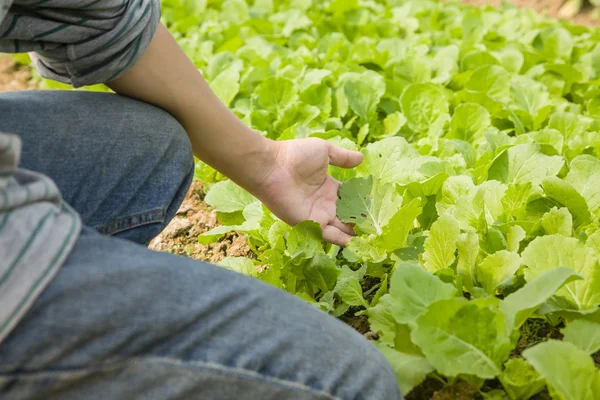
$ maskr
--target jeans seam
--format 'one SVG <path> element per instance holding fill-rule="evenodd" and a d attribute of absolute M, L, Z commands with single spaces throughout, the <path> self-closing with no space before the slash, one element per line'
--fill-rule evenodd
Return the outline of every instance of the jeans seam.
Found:
<path fill-rule="evenodd" d="M 243 368 L 231 367 L 216 363 L 200 361 L 185 361 L 168 357 L 136 357 L 121 361 L 110 363 L 103 363 L 96 366 L 88 367 L 78 367 L 53 370 L 37 370 L 29 372 L 5 373 L 0 373 L 0 379 L 42 379 L 50 377 L 58 377 L 56 378 L 84 376 L 89 373 L 111 370 L 130 366 L 135 368 L 139 367 L 143 367 L 147 364 L 151 364 L 169 367 L 193 367 L 206 370 L 218 374 L 225 376 L 231 376 L 272 385 L 283 388 L 325 397 L 330 400 L 342 400 L 342 398 L 336 396 L 331 393 L 306 386 L 305 384 L 275 377 L 264 375 L 256 371 Z"/>
<path fill-rule="evenodd" d="M 101 233 L 107 235 L 113 235 L 120 232 L 135 228 L 137 227 L 154 223 L 163 223 L 165 219 L 166 213 L 166 209 L 156 209 L 148 211 L 142 213 L 134 214 L 114 220 L 104 225 L 95 227 L 96 230 Z M 144 217 L 149 216 L 155 214 L 157 215 L 146 220 Z M 141 219 L 139 222 L 133 223 L 133 219 Z"/>

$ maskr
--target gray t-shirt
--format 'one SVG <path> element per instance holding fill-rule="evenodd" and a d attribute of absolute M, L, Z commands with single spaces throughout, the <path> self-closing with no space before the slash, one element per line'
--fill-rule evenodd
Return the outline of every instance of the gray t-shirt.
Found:
<path fill-rule="evenodd" d="M 29 52 L 41 76 L 70 84 L 76 87 L 110 81 L 120 76 L 135 64 L 150 43 L 160 19 L 160 0 L 0 0 L 0 53 Z M 62 201 L 60 193 L 53 181 L 44 175 L 18 168 L 21 146 L 19 136 L 0 132 L 0 342 L 8 335 L 63 264 L 77 239 L 81 226 L 80 217 Z"/>

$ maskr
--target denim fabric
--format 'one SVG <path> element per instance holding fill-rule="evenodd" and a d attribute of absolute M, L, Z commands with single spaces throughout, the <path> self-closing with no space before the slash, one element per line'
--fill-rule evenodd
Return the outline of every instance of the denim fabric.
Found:
<path fill-rule="evenodd" d="M 56 181 L 66 200 L 80 213 L 86 226 L 68 259 L 22 320 L 0 346 L 0 398 L 8 400 L 49 399 L 116 399 L 301 400 L 336 399 L 395 400 L 401 398 L 393 370 L 375 347 L 347 325 L 295 297 L 259 281 L 219 267 L 178 256 L 150 251 L 142 245 L 159 232 L 174 214 L 191 180 L 193 165 L 189 143 L 181 126 L 165 112 L 135 101 L 108 94 L 69 92 L 27 92 L 0 96 L 0 126 L 21 136 L 24 143 L 22 167 L 45 173 Z"/>
<path fill-rule="evenodd" d="M 81 215 L 84 223 L 103 233 L 146 244 L 163 229 L 176 212 L 185 195 L 193 177 L 194 162 L 189 139 L 180 124 L 165 111 L 138 101 L 107 93 L 64 91 L 26 91 L 0 93 L 0 131 L 17 134 L 23 142 L 20 167 L 45 174 L 54 180 L 66 201 Z"/>

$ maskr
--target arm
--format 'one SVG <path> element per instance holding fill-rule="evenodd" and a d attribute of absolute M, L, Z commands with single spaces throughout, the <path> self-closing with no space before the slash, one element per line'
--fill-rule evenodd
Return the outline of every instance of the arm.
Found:
<path fill-rule="evenodd" d="M 328 164 L 349 168 L 358 165 L 362 160 L 362 154 L 333 146 L 328 142 L 317 138 L 287 141 L 273 141 L 248 128 L 225 106 L 211 90 L 195 66 L 186 56 L 166 28 L 161 24 L 144 55 L 130 70 L 117 79 L 107 83 L 115 92 L 159 106 L 173 115 L 182 124 L 189 136 L 196 156 L 231 179 L 257 197 L 276 215 L 284 221 L 292 225 L 307 219 L 315 220 L 322 226 L 324 239 L 343 246 L 348 242 L 353 231 L 336 217 L 337 192 L 340 184 L 327 174 Z"/>
<path fill-rule="evenodd" d="M 257 185 L 263 181 L 273 166 L 276 150 L 273 142 L 245 126 L 218 98 L 211 90 L 201 74 L 180 48 L 168 30 L 160 23 L 154 37 L 145 53 L 133 68 L 117 79 L 106 84 L 116 92 L 161 107 L 172 115 L 182 124 L 189 136 L 194 154 L 200 159 L 230 178 L 250 192 L 256 194 Z"/>

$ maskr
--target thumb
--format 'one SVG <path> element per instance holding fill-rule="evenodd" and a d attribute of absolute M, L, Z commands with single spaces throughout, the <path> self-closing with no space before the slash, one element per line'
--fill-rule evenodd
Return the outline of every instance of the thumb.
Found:
<path fill-rule="evenodd" d="M 329 146 L 329 163 L 332 165 L 345 168 L 352 168 L 357 166 L 363 161 L 364 157 L 362 153 L 355 151 L 349 150 L 339 147 L 327 142 Z"/>

